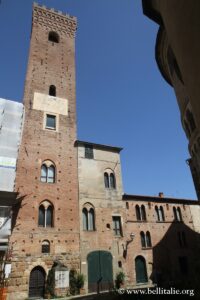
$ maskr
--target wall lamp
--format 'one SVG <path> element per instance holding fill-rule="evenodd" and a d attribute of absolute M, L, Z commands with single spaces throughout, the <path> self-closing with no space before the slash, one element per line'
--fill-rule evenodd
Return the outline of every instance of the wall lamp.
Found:
<path fill-rule="evenodd" d="M 127 240 L 125 246 L 123 243 L 122 247 L 123 245 L 123 256 L 126 260 L 127 255 L 128 245 L 132 242 L 133 242 L 135 235 L 136 234 L 132 233 L 130 235 L 130 240 Z"/>

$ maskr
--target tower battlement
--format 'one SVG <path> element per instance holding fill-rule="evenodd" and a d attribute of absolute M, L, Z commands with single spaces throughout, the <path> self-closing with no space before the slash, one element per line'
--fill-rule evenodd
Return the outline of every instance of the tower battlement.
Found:
<path fill-rule="evenodd" d="M 41 26 L 46 27 L 47 30 L 51 29 L 57 31 L 58 31 L 62 34 L 66 34 L 71 37 L 74 37 L 77 29 L 77 18 L 68 14 L 63 13 L 62 11 L 58 11 L 52 8 L 48 8 L 44 5 L 40 5 L 34 2 L 33 7 L 33 14 L 32 23 Z"/>

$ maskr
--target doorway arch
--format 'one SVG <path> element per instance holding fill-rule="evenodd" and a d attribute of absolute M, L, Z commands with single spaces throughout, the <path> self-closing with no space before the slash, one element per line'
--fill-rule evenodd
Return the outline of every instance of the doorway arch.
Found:
<path fill-rule="evenodd" d="M 89 253 L 87 258 L 88 266 L 88 291 L 91 292 L 97 292 L 102 291 L 109 290 L 113 288 L 113 273 L 112 256 L 110 252 L 106 251 L 94 251 Z"/>
<path fill-rule="evenodd" d="M 31 298 L 38 297 L 42 297 L 44 296 L 45 288 L 45 282 L 46 274 L 44 270 L 41 266 L 36 266 L 38 267 L 33 268 L 30 274 L 29 283 L 29 297 Z"/>
<path fill-rule="evenodd" d="M 135 259 L 135 264 L 136 278 L 136 282 L 139 283 L 147 283 L 148 281 L 147 271 L 145 258 L 142 256 L 137 256 Z"/>

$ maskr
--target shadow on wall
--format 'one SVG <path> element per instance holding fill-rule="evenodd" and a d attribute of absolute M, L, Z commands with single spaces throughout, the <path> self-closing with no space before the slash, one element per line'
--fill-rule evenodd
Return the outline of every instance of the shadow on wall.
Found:
<path fill-rule="evenodd" d="M 194 231 L 186 225 L 181 221 L 174 221 L 171 225 L 166 233 L 157 245 L 153 247 L 153 259 L 151 279 L 157 286 L 170 289 L 172 287 L 182 290 L 190 289 L 194 290 L 195 295 L 195 299 L 200 299 L 200 234 Z"/>

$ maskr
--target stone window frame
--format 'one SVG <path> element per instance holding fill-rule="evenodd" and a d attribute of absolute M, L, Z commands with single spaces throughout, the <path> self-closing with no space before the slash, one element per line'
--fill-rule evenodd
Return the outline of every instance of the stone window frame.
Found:
<path fill-rule="evenodd" d="M 39 204 L 38 211 L 38 227 L 43 228 L 53 228 L 54 226 L 54 207 L 52 203 L 48 200 L 44 200 Z M 48 211 L 51 212 L 51 220 L 50 224 L 47 224 L 48 219 Z M 43 213 L 43 215 L 40 214 Z"/>
<path fill-rule="evenodd" d="M 47 131 L 56 132 L 60 131 L 59 130 L 59 114 L 54 113 L 50 112 L 44 112 L 43 125 L 43 129 Z M 56 124 L 55 128 L 47 127 L 46 125 L 47 119 L 47 115 L 54 116 L 55 116 L 56 120 L 55 124 L 56 122 Z"/>
<path fill-rule="evenodd" d="M 115 172 L 112 169 L 108 168 L 104 170 L 104 186 L 106 189 L 115 190 L 117 189 L 116 180 Z"/>
<path fill-rule="evenodd" d="M 92 231 L 96 231 L 96 225 L 95 227 L 96 221 L 95 207 L 90 203 L 86 203 L 83 205 L 82 212 L 82 227 L 83 231 L 92 232 Z"/>
<path fill-rule="evenodd" d="M 49 183 L 51 184 L 56 183 L 56 166 L 54 162 L 50 160 L 46 160 L 42 162 L 41 167 L 40 182 L 45 183 Z M 52 177 L 53 179 L 53 181 L 49 181 L 49 178 L 51 178 L 49 175 L 49 170 L 52 166 L 54 169 L 54 176 Z M 42 167 L 45 166 L 47 170 L 46 171 L 46 177 L 45 175 L 46 180 L 44 181 L 42 181 L 42 177 L 43 179 L 44 175 L 42 175 Z"/>

